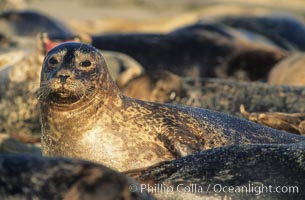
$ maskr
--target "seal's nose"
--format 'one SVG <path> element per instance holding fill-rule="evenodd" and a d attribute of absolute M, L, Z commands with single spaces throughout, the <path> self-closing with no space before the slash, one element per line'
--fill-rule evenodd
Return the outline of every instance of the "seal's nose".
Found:
<path fill-rule="evenodd" d="M 67 79 L 71 76 L 71 72 L 68 70 L 61 70 L 57 72 L 57 76 L 60 80 L 61 85 L 62 84 L 65 84 Z"/>
<path fill-rule="evenodd" d="M 67 79 L 68 77 L 69 79 L 70 75 L 59 75 L 60 81 L 61 84 L 65 84 Z"/>

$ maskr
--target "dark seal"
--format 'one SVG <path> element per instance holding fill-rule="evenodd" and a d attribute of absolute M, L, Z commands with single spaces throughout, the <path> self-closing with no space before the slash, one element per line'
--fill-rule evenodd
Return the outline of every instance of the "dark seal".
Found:
<path fill-rule="evenodd" d="M 305 152 L 305 147 L 303 142 L 298 144 L 281 144 L 277 145 L 271 144 L 237 145 L 227 146 L 199 152 L 188 156 L 171 161 L 164 162 L 144 169 L 127 172 L 127 174 L 148 188 L 148 184 L 153 190 L 157 185 L 162 186 L 163 191 L 169 191 L 168 193 L 164 192 L 155 193 L 155 196 L 160 199 L 226 199 L 243 200 L 264 199 L 272 200 L 301 199 L 305 199 L 305 192 L 300 188 L 304 188 L 305 182 L 303 178 L 305 174 L 305 162 L 304 158 Z"/>
<path fill-rule="evenodd" d="M 203 109 L 182 106 L 171 104 L 164 104 L 141 101 L 124 96 L 115 84 L 108 72 L 106 64 L 102 56 L 97 49 L 89 45 L 80 43 L 64 43 L 50 50 L 44 61 L 41 74 L 40 97 L 41 106 L 42 140 L 43 154 L 49 156 L 61 156 L 76 157 L 90 160 L 101 163 L 121 171 L 148 166 L 163 161 L 190 154 L 197 151 L 237 143 L 294 143 L 304 141 L 304 137 L 290 134 L 264 127 L 248 121 L 224 114 Z"/>
<path fill-rule="evenodd" d="M 45 158 L 26 155 L 0 155 L 0 186 L 0 199 L 33 199 L 74 200 L 113 200 L 117 199 L 126 200 L 140 200 L 144 199 L 149 200 L 156 199 L 144 191 L 140 191 L 140 186 L 127 177 L 106 167 L 85 161 L 60 158 Z"/>

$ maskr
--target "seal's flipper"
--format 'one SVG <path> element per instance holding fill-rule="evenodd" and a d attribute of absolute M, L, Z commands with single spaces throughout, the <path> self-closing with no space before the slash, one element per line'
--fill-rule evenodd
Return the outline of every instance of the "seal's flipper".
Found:
<path fill-rule="evenodd" d="M 170 127 L 167 131 L 161 134 L 159 134 L 159 138 L 172 153 L 176 156 L 181 157 L 186 156 L 198 151 L 202 150 L 204 146 L 205 145 L 200 142 L 203 140 L 201 140 L 194 135 L 192 134 L 188 131 L 178 127 L 174 129 L 172 128 L 174 127 Z"/>

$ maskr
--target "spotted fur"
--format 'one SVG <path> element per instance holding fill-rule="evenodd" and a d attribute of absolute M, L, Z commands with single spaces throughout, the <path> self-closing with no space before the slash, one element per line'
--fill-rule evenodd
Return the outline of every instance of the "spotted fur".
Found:
<path fill-rule="evenodd" d="M 197 151 L 226 145 L 244 143 L 292 143 L 304 141 L 304 137 L 289 134 L 268 128 L 231 116 L 208 110 L 171 104 L 152 103 L 130 98 L 122 95 L 110 76 L 105 62 L 101 54 L 92 46 L 80 43 L 64 43 L 51 50 L 45 58 L 41 74 L 41 98 L 42 146 L 44 156 L 59 156 L 76 157 L 102 163 L 117 170 L 121 171 L 144 167 L 163 161 L 187 155 Z M 76 95 L 78 89 L 70 89 L 69 84 L 78 83 L 79 87 L 90 85 L 91 89 Z M 81 68 L 81 63 L 89 61 L 92 65 Z M 65 81 L 61 81 L 64 72 L 68 74 Z M 57 62 L 49 61 L 53 57 L 57 57 Z M 53 80 L 57 86 L 50 84 Z"/>

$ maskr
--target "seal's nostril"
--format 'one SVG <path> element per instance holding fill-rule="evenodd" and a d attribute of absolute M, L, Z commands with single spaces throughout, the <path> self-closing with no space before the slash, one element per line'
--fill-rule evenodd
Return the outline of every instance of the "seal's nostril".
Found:
<path fill-rule="evenodd" d="M 60 82 L 61 84 L 65 84 L 68 77 L 70 77 L 70 75 L 60 75 L 59 78 L 60 78 Z"/>

